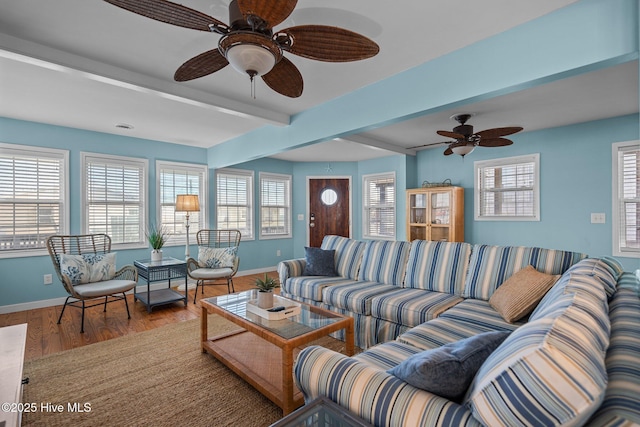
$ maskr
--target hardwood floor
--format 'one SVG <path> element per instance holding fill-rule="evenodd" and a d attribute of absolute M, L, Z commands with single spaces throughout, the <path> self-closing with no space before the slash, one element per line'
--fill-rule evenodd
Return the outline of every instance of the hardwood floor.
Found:
<path fill-rule="evenodd" d="M 189 301 L 186 308 L 182 302 L 154 308 L 150 314 L 141 302 L 134 303 L 133 295 L 127 295 L 131 319 L 127 318 L 126 309 L 123 301 L 108 303 L 106 314 L 99 305 L 85 310 L 85 333 L 80 334 L 81 309 L 67 306 L 61 324 L 57 324 L 62 305 L 5 314 L 0 314 L 0 327 L 24 323 L 28 324 L 25 361 L 62 351 L 138 332 L 150 330 L 167 324 L 200 318 L 200 299 L 226 294 L 227 290 L 226 284 L 216 286 L 205 286 L 204 297 L 199 289 L 197 303 L 193 304 L 194 290 L 189 290 Z M 236 292 L 252 289 L 256 278 L 263 277 L 264 273 L 236 277 L 234 283 Z M 277 277 L 276 271 L 268 273 L 272 277 Z"/>

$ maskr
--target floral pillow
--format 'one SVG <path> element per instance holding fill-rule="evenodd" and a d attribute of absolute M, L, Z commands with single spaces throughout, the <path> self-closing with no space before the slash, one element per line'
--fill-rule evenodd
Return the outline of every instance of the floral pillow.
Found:
<path fill-rule="evenodd" d="M 200 246 L 198 252 L 198 263 L 201 268 L 232 268 L 236 259 L 238 247 L 212 248 L 204 246 Z"/>
<path fill-rule="evenodd" d="M 64 254 L 60 255 L 60 269 L 62 274 L 68 277 L 73 285 L 83 284 L 102 281 L 110 280 L 115 276 L 116 252 L 105 254 L 92 254 L 74 255 Z"/>

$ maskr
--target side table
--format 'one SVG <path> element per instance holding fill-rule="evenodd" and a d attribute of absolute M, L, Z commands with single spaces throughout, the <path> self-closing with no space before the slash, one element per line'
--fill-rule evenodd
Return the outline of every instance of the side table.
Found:
<path fill-rule="evenodd" d="M 294 411 L 279 421 L 269 427 L 373 427 L 373 426 L 350 412 L 324 396 L 318 398 Z"/>
<path fill-rule="evenodd" d="M 134 301 L 140 300 L 147 307 L 147 311 L 150 313 L 153 307 L 168 304 L 179 301 L 183 301 L 186 308 L 187 304 L 188 293 L 187 284 L 187 265 L 185 261 L 169 257 L 157 261 L 151 261 L 150 259 L 133 261 L 138 271 L 139 278 L 146 279 L 147 284 L 145 292 L 138 292 L 136 287 L 134 291 Z M 171 280 L 184 278 L 185 287 L 184 294 L 171 289 Z M 150 283 L 168 280 L 168 288 L 150 290 Z"/>

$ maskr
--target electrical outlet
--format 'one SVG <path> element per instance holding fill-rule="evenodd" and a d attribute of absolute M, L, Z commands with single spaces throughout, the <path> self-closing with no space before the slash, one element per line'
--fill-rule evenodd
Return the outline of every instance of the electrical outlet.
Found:
<path fill-rule="evenodd" d="M 53 279 L 52 278 L 52 274 L 45 274 L 43 277 L 43 281 L 44 285 L 48 285 L 52 284 Z"/>

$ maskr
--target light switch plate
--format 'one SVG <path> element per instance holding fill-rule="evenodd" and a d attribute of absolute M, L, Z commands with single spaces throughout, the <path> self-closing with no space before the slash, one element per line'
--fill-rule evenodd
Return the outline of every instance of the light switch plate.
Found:
<path fill-rule="evenodd" d="M 591 223 L 605 223 L 606 221 L 605 213 L 591 213 Z"/>

